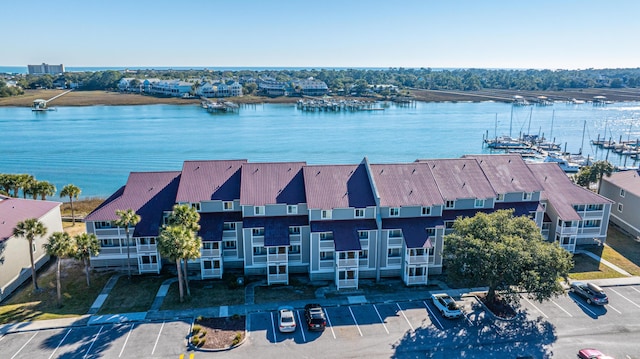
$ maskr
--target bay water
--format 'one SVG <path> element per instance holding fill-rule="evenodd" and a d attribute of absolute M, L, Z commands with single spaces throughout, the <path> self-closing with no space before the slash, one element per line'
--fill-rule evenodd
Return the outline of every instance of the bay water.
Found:
<path fill-rule="evenodd" d="M 489 102 L 475 103 L 416 103 L 409 106 L 382 103 L 383 111 L 335 112 L 306 112 L 299 110 L 292 104 L 243 105 L 237 114 L 212 114 L 195 105 L 94 106 L 82 107 L 58 107 L 56 111 L 34 112 L 28 108 L 0 107 L 0 173 L 30 173 L 40 180 L 49 180 L 59 189 L 71 182 L 82 189 L 81 197 L 107 196 L 125 184 L 129 172 L 180 170 L 184 160 L 246 159 L 252 162 L 271 161 L 305 161 L 310 164 L 336 164 L 359 163 L 366 156 L 371 163 L 410 162 L 420 158 L 455 158 L 466 154 L 491 153 L 483 144 L 483 137 L 510 134 L 529 133 L 540 134 L 561 144 L 568 152 L 577 153 L 582 146 L 583 128 L 586 122 L 583 154 L 600 160 L 608 156 L 588 143 L 599 134 L 615 140 L 640 138 L 640 102 L 617 103 L 600 106 L 557 103 L 551 106 L 533 106 L 513 107 L 509 104 Z M 610 153 L 608 159 L 616 165 L 638 166 L 633 161 Z"/>

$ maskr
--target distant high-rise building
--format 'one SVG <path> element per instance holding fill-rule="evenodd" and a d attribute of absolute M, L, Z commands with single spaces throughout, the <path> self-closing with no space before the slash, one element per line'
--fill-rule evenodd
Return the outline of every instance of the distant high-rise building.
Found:
<path fill-rule="evenodd" d="M 65 73 L 64 64 L 56 65 L 52 65 L 43 63 L 40 65 L 28 65 L 28 73 L 33 75 L 52 74 L 50 75 Z"/>

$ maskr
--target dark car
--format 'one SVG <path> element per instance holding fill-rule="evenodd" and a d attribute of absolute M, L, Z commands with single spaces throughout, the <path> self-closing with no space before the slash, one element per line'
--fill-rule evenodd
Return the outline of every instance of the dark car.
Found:
<path fill-rule="evenodd" d="M 608 298 L 606 294 L 603 289 L 596 285 L 592 283 L 577 282 L 573 282 L 570 287 L 570 291 L 586 299 L 586 303 L 590 304 L 603 305 L 608 304 Z"/>
<path fill-rule="evenodd" d="M 304 309 L 305 321 L 306 321 L 308 330 L 313 331 L 323 331 L 326 326 L 326 319 L 324 311 L 320 304 L 307 304 Z"/>

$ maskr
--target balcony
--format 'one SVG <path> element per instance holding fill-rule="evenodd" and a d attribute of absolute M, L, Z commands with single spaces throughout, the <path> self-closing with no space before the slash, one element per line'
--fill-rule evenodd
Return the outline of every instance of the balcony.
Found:
<path fill-rule="evenodd" d="M 157 251 L 157 245 L 155 244 L 137 244 L 136 247 L 138 252 L 151 252 L 156 253 Z"/>
<path fill-rule="evenodd" d="M 339 279 L 337 285 L 338 289 L 356 288 L 358 287 L 358 283 L 357 279 Z"/>
<path fill-rule="evenodd" d="M 401 257 L 393 257 L 387 259 L 387 268 L 392 267 L 400 267 L 401 263 Z"/>
<path fill-rule="evenodd" d="M 287 262 L 287 253 L 279 253 L 273 254 L 269 253 L 268 255 L 267 253 L 267 261 L 270 262 Z"/>
<path fill-rule="evenodd" d="M 425 274 L 424 276 L 408 276 L 406 284 L 409 285 L 423 285 L 427 284 L 428 280 L 428 278 Z"/>
<path fill-rule="evenodd" d="M 236 231 L 234 230 L 226 230 L 224 231 L 222 236 L 223 240 L 236 239 L 237 237 Z"/>
<path fill-rule="evenodd" d="M 356 258 L 345 258 L 341 259 L 338 259 L 337 264 L 338 267 L 354 267 L 358 266 L 358 259 Z"/>
<path fill-rule="evenodd" d="M 319 263 L 319 269 L 322 270 L 334 270 L 335 264 L 333 260 L 321 260 Z"/>
<path fill-rule="evenodd" d="M 584 219 L 600 219 L 603 217 L 604 213 L 605 212 L 601 210 L 599 211 L 579 211 L 578 214 Z"/>
<path fill-rule="evenodd" d="M 220 268 L 212 268 L 210 269 L 203 269 L 201 272 L 202 279 L 203 278 L 221 278 L 222 276 L 222 269 Z"/>
<path fill-rule="evenodd" d="M 221 250 L 219 249 L 206 249 L 202 248 L 201 251 L 201 257 L 214 257 L 219 258 L 221 255 Z"/>
<path fill-rule="evenodd" d="M 100 250 L 99 257 L 103 256 L 114 255 L 122 254 L 126 256 L 127 252 L 127 247 L 101 247 Z M 130 254 L 136 254 L 136 247 L 130 247 Z"/>
<path fill-rule="evenodd" d="M 288 283 L 288 275 L 287 273 L 281 274 L 268 274 L 268 284 L 284 283 Z"/>
<path fill-rule="evenodd" d="M 407 256 L 409 266 L 410 265 L 424 265 L 428 264 L 429 260 L 427 255 L 416 255 L 412 256 Z"/>
<path fill-rule="evenodd" d="M 392 237 L 388 239 L 388 247 L 402 247 L 403 243 L 403 237 Z"/>
<path fill-rule="evenodd" d="M 601 231 L 601 228 L 599 227 L 587 227 L 585 228 L 581 228 L 579 232 L 579 234 L 590 234 L 599 235 Z"/>
<path fill-rule="evenodd" d="M 333 240 L 321 240 L 319 244 L 320 249 L 323 250 L 334 250 L 334 244 Z"/>
<path fill-rule="evenodd" d="M 158 272 L 160 268 L 158 263 L 148 263 L 146 264 L 139 264 L 138 266 L 140 274 L 141 273 L 156 273 Z"/>
<path fill-rule="evenodd" d="M 563 235 L 573 235 L 577 234 L 578 230 L 578 227 L 576 226 L 572 226 L 574 227 L 557 227 L 556 229 L 556 233 Z"/>
<path fill-rule="evenodd" d="M 253 236 L 252 239 L 253 247 L 259 247 L 264 246 L 264 236 Z"/>

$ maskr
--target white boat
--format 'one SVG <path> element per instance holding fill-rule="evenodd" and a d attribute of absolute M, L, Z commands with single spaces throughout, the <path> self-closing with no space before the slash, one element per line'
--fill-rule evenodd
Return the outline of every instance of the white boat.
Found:
<path fill-rule="evenodd" d="M 574 162 L 570 162 L 566 159 L 561 157 L 558 155 L 550 153 L 545 157 L 544 162 L 557 163 L 564 172 L 569 173 L 576 173 L 580 170 L 580 165 Z"/>
<path fill-rule="evenodd" d="M 41 112 L 44 111 L 55 111 L 56 109 L 52 107 L 47 107 L 47 102 L 49 101 L 42 99 L 37 99 L 33 101 L 32 110 L 33 111 Z"/>

